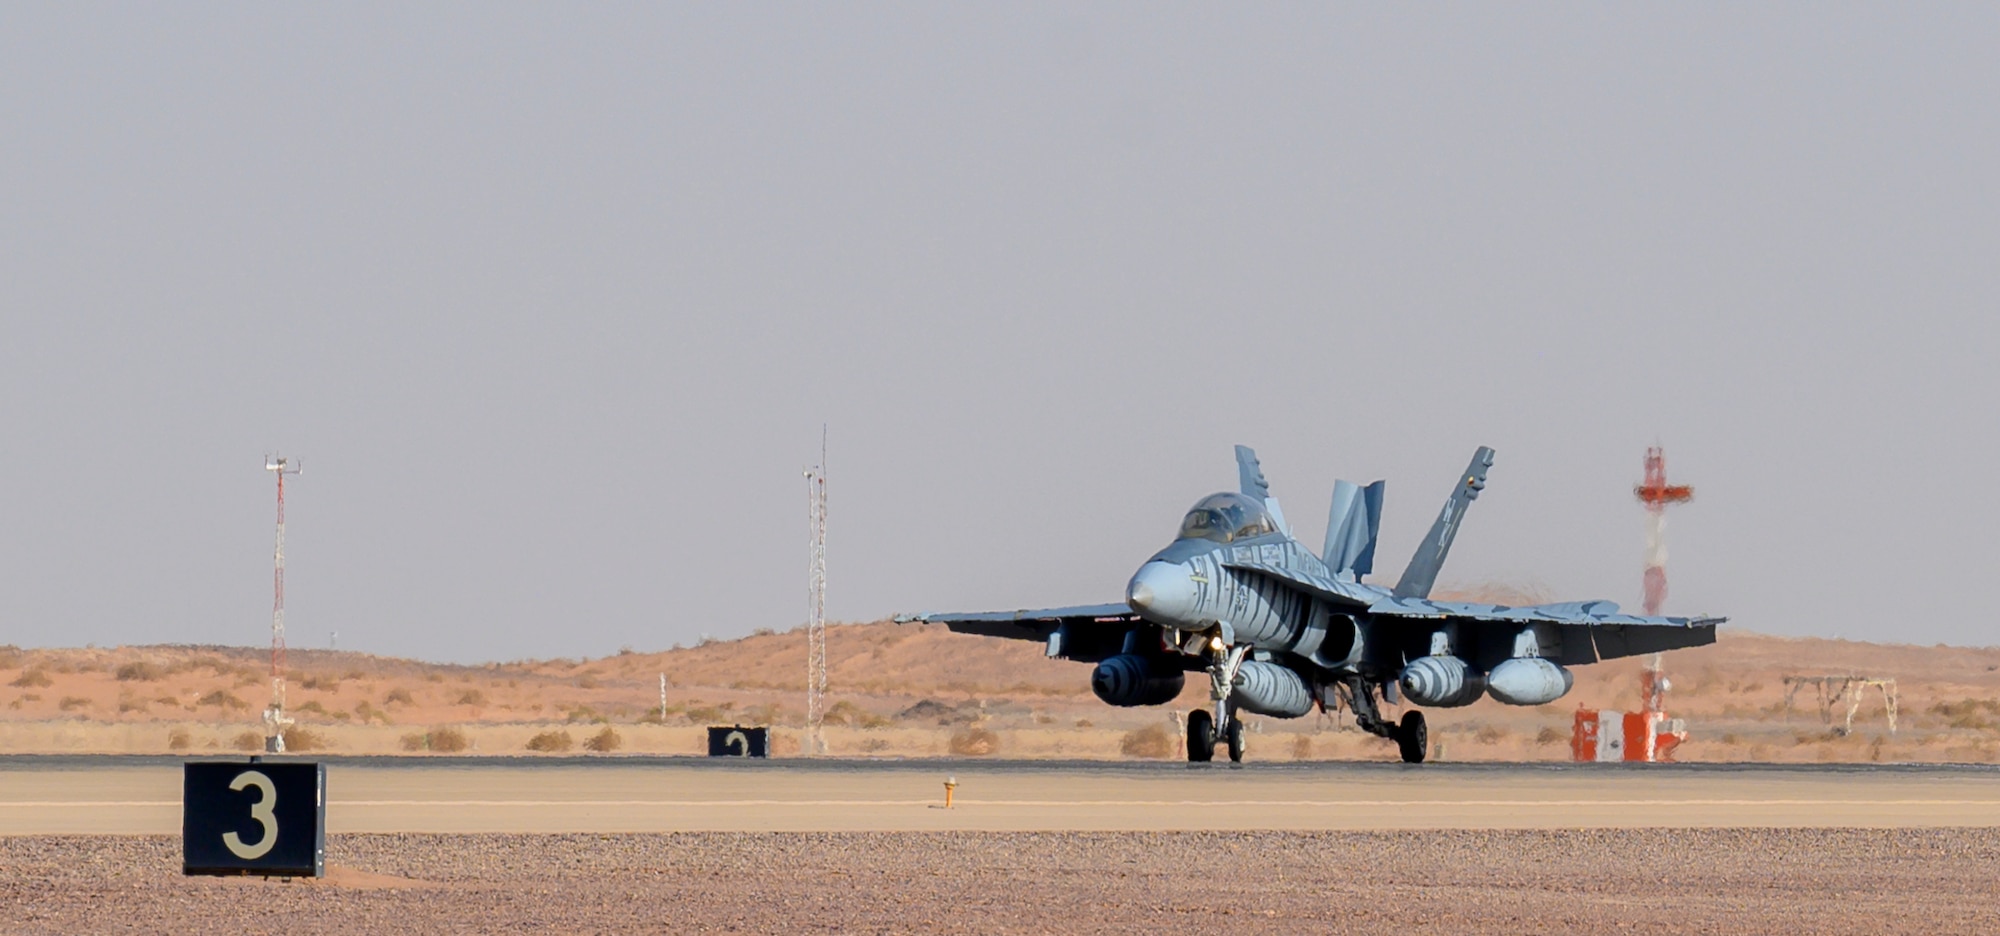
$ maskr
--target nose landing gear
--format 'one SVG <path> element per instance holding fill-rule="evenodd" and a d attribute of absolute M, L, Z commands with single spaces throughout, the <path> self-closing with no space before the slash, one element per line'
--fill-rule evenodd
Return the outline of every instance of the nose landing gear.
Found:
<path fill-rule="evenodd" d="M 1200 763 L 1212 761 L 1219 741 L 1223 745 L 1231 762 L 1242 762 L 1245 750 L 1243 724 L 1239 719 L 1231 717 L 1224 728 L 1218 732 L 1214 716 L 1206 710 L 1197 709 L 1188 714 L 1186 728 L 1187 758 L 1190 763 Z"/>

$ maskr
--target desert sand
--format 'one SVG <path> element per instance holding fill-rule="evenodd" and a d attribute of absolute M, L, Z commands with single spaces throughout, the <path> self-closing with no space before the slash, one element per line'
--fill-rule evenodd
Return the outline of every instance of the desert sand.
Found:
<path fill-rule="evenodd" d="M 655 652 L 459 666 L 321 650 L 292 650 L 287 674 L 293 751 L 351 754 L 703 753 L 707 724 L 773 725 L 776 756 L 797 753 L 803 714 L 805 637 L 796 630 Z M 1669 712 L 1687 720 L 1693 737 L 1676 754 L 1688 762 L 2000 762 L 2000 650 L 1767 637 L 1725 630 L 1718 645 L 1666 654 Z M 1136 759 L 1180 757 L 1178 718 L 1207 700 L 1195 680 L 1173 705 L 1115 710 L 1090 695 L 1088 665 L 1045 659 L 1038 645 L 953 634 L 941 627 L 880 623 L 830 627 L 831 751 L 834 755 Z M 0 650 L 0 753 L 222 754 L 261 745 L 260 712 L 269 698 L 268 654 L 258 648 L 154 647 Z M 1485 700 L 1463 709 L 1429 710 L 1436 760 L 1558 761 L 1566 759 L 1575 708 L 1636 709 L 1641 659 L 1579 667 L 1573 693 L 1554 705 L 1515 709 Z M 1256 760 L 1393 760 L 1393 747 L 1357 731 L 1336 712 L 1294 720 L 1250 718 L 1250 750 Z M 1879 693 L 1867 695 L 1850 734 L 1824 722 L 1811 689 L 1788 711 L 1783 676 L 1857 672 L 1899 680 L 1901 716 L 1891 734 Z"/>

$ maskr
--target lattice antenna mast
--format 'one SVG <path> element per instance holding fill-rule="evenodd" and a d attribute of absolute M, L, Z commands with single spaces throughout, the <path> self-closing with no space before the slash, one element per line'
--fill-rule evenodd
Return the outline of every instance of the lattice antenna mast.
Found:
<path fill-rule="evenodd" d="M 265 469 L 275 474 L 277 485 L 276 529 L 274 553 L 274 597 L 272 623 L 271 670 L 271 701 L 264 714 L 267 752 L 284 752 L 283 729 L 293 721 L 286 715 L 284 670 L 286 651 L 284 613 L 285 476 L 302 474 L 302 467 L 281 456 L 267 456 Z"/>
<path fill-rule="evenodd" d="M 1647 510 L 1647 545 L 1646 564 L 1643 581 L 1645 614 L 1657 615 L 1667 595 L 1665 529 L 1665 509 L 1670 504 L 1687 502 L 1693 498 L 1693 488 L 1686 485 L 1670 485 L 1667 481 L 1663 449 L 1656 446 L 1648 448 L 1645 456 L 1643 481 L 1634 487 L 1634 494 Z"/>
<path fill-rule="evenodd" d="M 827 495 L 825 433 L 823 428 L 821 461 L 819 465 L 805 472 L 808 487 L 810 552 L 808 576 L 807 731 L 806 753 L 810 755 L 824 754 L 828 750 L 824 734 L 825 696 L 827 681 L 825 618 Z"/>

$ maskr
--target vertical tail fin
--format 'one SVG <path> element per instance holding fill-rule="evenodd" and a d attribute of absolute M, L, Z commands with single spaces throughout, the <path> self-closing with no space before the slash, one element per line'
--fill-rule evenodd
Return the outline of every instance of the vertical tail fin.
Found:
<path fill-rule="evenodd" d="M 1340 479 L 1335 484 L 1322 557 L 1328 568 L 1337 576 L 1346 573 L 1353 581 L 1371 572 L 1379 527 L 1385 483 L 1378 480 L 1364 488 Z"/>
<path fill-rule="evenodd" d="M 1242 445 L 1235 445 L 1235 453 L 1239 469 L 1240 489 L 1242 493 L 1263 503 L 1279 529 L 1289 536 L 1292 531 L 1285 519 L 1278 501 L 1270 495 L 1268 483 L 1263 475 L 1259 461 L 1253 449 Z"/>
<path fill-rule="evenodd" d="M 1395 597 L 1428 597 L 1450 548 L 1466 509 L 1484 487 L 1487 471 L 1493 462 L 1494 450 L 1480 446 L 1454 489 L 1426 538 L 1421 542 L 1394 591 Z"/>

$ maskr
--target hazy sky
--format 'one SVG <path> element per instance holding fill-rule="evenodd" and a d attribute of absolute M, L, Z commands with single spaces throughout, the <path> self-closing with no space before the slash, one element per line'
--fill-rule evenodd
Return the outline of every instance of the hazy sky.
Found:
<path fill-rule="evenodd" d="M 643 649 L 800 623 L 805 610 L 805 467 L 831 424 L 830 612 L 837 618 L 1119 600 L 1125 580 L 1202 494 L 1234 486 L 1231 443 L 1252 444 L 1303 539 L 1318 545 L 1332 481 L 1389 479 L 1381 570 L 1392 581 L 1474 446 L 1494 445 L 1499 458 L 1442 578 L 1537 584 L 1556 597 L 1639 601 L 1643 521 L 1629 489 L 1656 440 L 1698 499 L 1671 514 L 1671 612 L 1723 612 L 1749 630 L 1922 642 L 2000 643 L 1995 565 L 2000 217 L 2000 9 L 1977 5 L 1089 5 L 0 5 L 0 644 L 267 641 L 274 450 L 305 462 L 288 498 L 291 643 L 470 661 Z"/>

